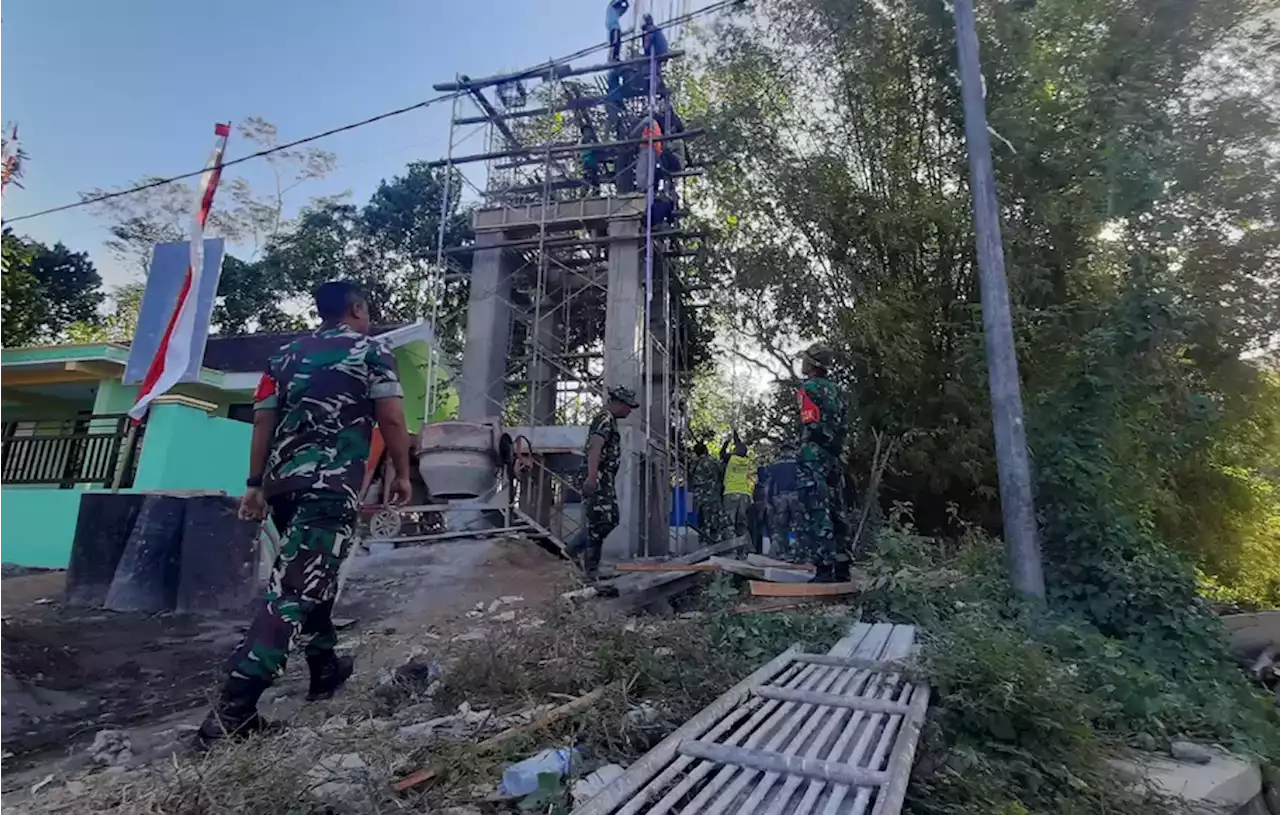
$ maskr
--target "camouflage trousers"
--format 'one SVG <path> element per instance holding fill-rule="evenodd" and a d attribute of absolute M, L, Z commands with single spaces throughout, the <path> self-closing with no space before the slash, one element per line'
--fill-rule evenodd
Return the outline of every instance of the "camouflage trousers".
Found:
<path fill-rule="evenodd" d="M 767 509 L 767 524 L 770 536 L 777 551 L 784 551 L 789 545 L 790 535 L 798 515 L 798 499 L 795 491 L 786 491 L 774 495 L 769 502 Z"/>
<path fill-rule="evenodd" d="M 797 562 L 807 562 L 819 567 L 831 567 L 836 563 L 839 552 L 839 539 L 844 535 L 843 486 L 842 468 L 839 461 L 801 461 L 797 462 L 796 481 L 796 510 L 793 520 L 796 538 L 793 556 Z"/>
<path fill-rule="evenodd" d="M 584 497 L 583 508 L 583 526 L 575 536 L 568 548 L 569 556 L 576 558 L 581 556 L 584 571 L 593 576 L 598 570 L 605 540 L 612 530 L 617 527 L 620 517 L 616 494 L 612 489 L 601 489 L 593 495 Z"/>
<path fill-rule="evenodd" d="M 303 639 L 307 657 L 321 657 L 333 651 L 338 641 L 331 615 L 337 593 L 339 571 L 353 544 L 358 511 L 356 501 L 341 492 L 293 492 L 270 500 L 272 518 L 281 534 L 281 549 L 276 558 L 263 605 L 255 617 L 243 641 L 227 662 L 231 677 L 258 679 L 269 683 L 284 673 L 289 652 Z"/>

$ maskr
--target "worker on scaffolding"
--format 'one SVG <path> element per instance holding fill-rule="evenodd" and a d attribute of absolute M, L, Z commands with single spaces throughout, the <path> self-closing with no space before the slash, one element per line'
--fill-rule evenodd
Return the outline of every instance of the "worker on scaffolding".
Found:
<path fill-rule="evenodd" d="M 598 146 L 600 141 L 593 124 L 585 115 L 580 115 L 580 123 L 579 127 L 583 148 L 581 155 L 583 179 L 591 196 L 599 195 L 601 154 L 602 150 Z"/>
<path fill-rule="evenodd" d="M 652 15 L 646 13 L 643 18 L 642 29 L 643 55 L 647 57 L 653 56 L 661 59 L 669 53 L 669 45 L 666 37 L 661 28 L 655 25 Z"/>
<path fill-rule="evenodd" d="M 605 539 L 620 522 L 615 482 L 621 456 L 620 435 L 617 423 L 620 419 L 626 419 L 639 404 L 633 390 L 619 386 L 608 390 L 608 402 L 592 418 L 584 451 L 586 472 L 580 490 L 584 500 L 583 507 L 584 527 L 570 544 L 568 554 L 575 559 L 581 557 L 581 564 L 586 577 L 593 580 L 597 577 Z"/>
<path fill-rule="evenodd" d="M 805 351 L 802 361 L 803 382 L 797 393 L 801 427 L 797 460 L 796 489 L 799 506 L 795 550 L 791 555 L 796 561 L 812 563 L 817 569 L 816 582 L 839 582 L 849 579 L 849 555 L 840 549 L 838 532 L 845 529 L 843 517 L 844 468 L 842 456 L 847 429 L 846 407 L 838 387 L 829 377 L 834 356 L 830 350 L 815 346 Z"/>
<path fill-rule="evenodd" d="M 609 62 L 616 62 L 620 61 L 623 35 L 621 20 L 623 15 L 629 10 L 629 0 L 608 0 L 606 11 L 606 24 L 609 46 Z"/>
<path fill-rule="evenodd" d="M 646 117 L 631 130 L 630 139 L 640 141 L 636 162 L 636 190 L 646 194 L 651 186 L 656 186 L 659 179 L 663 148 L 661 124 L 654 117 Z"/>

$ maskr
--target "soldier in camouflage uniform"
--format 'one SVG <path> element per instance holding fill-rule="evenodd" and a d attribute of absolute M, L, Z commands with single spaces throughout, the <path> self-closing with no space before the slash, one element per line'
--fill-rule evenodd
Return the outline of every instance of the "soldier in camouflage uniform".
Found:
<path fill-rule="evenodd" d="M 358 289 L 346 282 L 329 282 L 316 289 L 316 305 L 323 322 L 322 328 L 283 347 L 270 361 L 255 395 L 255 417 L 250 456 L 250 474 L 239 510 L 242 518 L 261 521 L 269 510 L 282 539 L 264 602 L 243 640 L 228 661 L 228 674 L 221 697 L 200 729 L 198 739 L 205 746 L 220 738 L 261 730 L 265 724 L 255 711 L 259 697 L 283 671 L 291 648 L 302 640 L 310 673 L 308 700 L 330 697 L 353 673 L 353 659 L 335 656 L 337 637 L 331 616 L 341 566 L 353 543 L 359 503 L 357 494 L 363 479 L 375 421 L 380 428 L 395 472 L 390 499 L 397 504 L 409 499 L 409 443 L 394 358 L 380 343 L 368 336 L 368 306 Z"/>
<path fill-rule="evenodd" d="M 627 418 L 639 404 L 632 389 L 624 387 L 615 387 L 608 390 L 608 403 L 595 414 L 591 420 L 584 452 L 586 470 L 581 489 L 584 500 L 583 506 L 585 533 L 577 537 L 569 552 L 572 557 L 581 556 L 583 569 L 588 577 L 594 579 L 597 575 L 605 538 L 620 523 L 615 481 L 621 457 L 620 434 L 617 425 L 618 420 Z"/>
<path fill-rule="evenodd" d="M 847 430 L 846 406 L 838 388 L 828 377 L 833 355 L 826 349 L 814 347 L 805 352 L 802 363 L 803 383 L 797 394 L 801 421 L 800 443 L 797 455 L 796 484 L 798 512 L 794 558 L 798 561 L 811 563 L 817 567 L 817 582 L 834 582 L 848 578 L 848 555 L 840 550 L 839 541 L 844 529 L 843 514 L 844 469 L 841 457 Z"/>
<path fill-rule="evenodd" d="M 700 441 L 694 448 L 694 456 L 689 468 L 689 485 L 694 498 L 697 517 L 697 528 L 700 545 L 711 545 L 723 539 L 725 528 L 723 508 L 723 473 L 719 460 L 711 456 L 705 443 Z"/>

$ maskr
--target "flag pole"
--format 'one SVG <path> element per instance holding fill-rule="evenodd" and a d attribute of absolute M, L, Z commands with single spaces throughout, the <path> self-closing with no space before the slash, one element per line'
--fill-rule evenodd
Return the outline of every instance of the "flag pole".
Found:
<path fill-rule="evenodd" d="M 156 397 L 165 393 L 178 383 L 189 366 L 203 266 L 203 234 L 221 175 L 223 158 L 230 133 L 230 123 L 218 123 L 215 127 L 216 142 L 213 152 L 199 181 L 197 208 L 193 219 L 189 263 L 175 306 L 140 389 L 138 401 L 128 412 L 135 423 L 140 423 L 147 414 L 150 404 Z"/>

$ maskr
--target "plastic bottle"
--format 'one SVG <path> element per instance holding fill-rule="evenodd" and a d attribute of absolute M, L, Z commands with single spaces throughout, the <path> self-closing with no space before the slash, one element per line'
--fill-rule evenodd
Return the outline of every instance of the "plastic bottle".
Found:
<path fill-rule="evenodd" d="M 538 777 L 543 774 L 554 774 L 558 777 L 563 777 L 569 773 L 572 765 L 581 759 L 577 748 L 547 749 L 508 767 L 504 771 L 498 790 L 502 795 L 515 797 L 529 795 L 538 789 Z"/>

